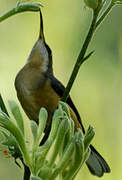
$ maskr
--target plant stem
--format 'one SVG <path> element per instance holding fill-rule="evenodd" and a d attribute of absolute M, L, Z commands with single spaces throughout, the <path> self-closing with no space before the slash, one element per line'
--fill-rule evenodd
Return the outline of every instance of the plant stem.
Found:
<path fill-rule="evenodd" d="M 108 14 L 111 10 L 115 4 L 112 1 L 107 7 L 98 20 L 97 19 L 99 11 L 94 11 L 93 18 L 90 28 L 84 43 L 81 50 L 76 62 L 76 63 L 73 70 L 67 85 L 61 100 L 65 102 L 67 99 L 69 95 L 69 93 L 76 78 L 80 68 L 81 64 L 83 64 L 83 63 L 87 58 L 84 57 L 90 42 L 94 33 L 97 28 L 101 23 L 103 20 Z"/>
<path fill-rule="evenodd" d="M 9 115 L 6 107 L 3 100 L 1 93 L 0 94 L 0 107 L 2 111 L 8 115 L 9 118 Z"/>
<path fill-rule="evenodd" d="M 107 7 L 99 18 L 96 23 L 96 25 L 95 29 L 100 25 L 103 20 L 108 14 L 111 10 L 115 4 L 112 2 L 107 6 Z"/>
<path fill-rule="evenodd" d="M 24 4 L 19 4 L 18 6 L 13 8 L 1 16 L 0 17 L 0 22 L 1 22 L 8 18 L 9 17 L 10 17 L 18 13 L 21 13 L 27 11 L 40 11 L 40 8 L 41 4 L 37 3 L 22 3 Z"/>
<path fill-rule="evenodd" d="M 69 95 L 69 93 L 75 80 L 81 65 L 84 61 L 84 57 L 87 50 L 89 44 L 91 40 L 95 29 L 97 17 L 98 16 L 98 12 L 94 11 L 93 14 L 93 19 L 88 33 L 84 43 L 81 50 L 76 62 L 76 63 L 73 70 L 68 83 L 63 95 L 61 100 L 65 102 L 67 99 Z"/>

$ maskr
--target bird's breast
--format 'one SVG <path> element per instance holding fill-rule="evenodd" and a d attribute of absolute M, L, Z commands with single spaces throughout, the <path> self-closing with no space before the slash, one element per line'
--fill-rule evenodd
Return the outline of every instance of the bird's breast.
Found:
<path fill-rule="evenodd" d="M 15 82 L 15 86 L 17 91 L 17 95 L 20 102 L 25 112 L 29 118 L 29 119 L 34 120 L 37 122 L 38 122 L 38 117 L 41 107 L 45 107 L 48 112 L 48 122 L 47 126 L 50 124 L 52 116 L 52 114 L 54 111 L 58 106 L 58 102 L 59 102 L 61 98 L 60 95 L 58 95 L 52 87 L 51 84 L 50 80 L 48 77 L 48 76 L 44 78 L 43 76 L 40 81 L 40 79 L 38 79 L 38 75 L 37 74 L 34 79 L 34 74 L 33 73 L 33 77 L 30 76 L 32 75 L 28 73 L 28 75 L 26 72 L 26 75 L 21 75 L 24 73 L 20 72 L 16 78 Z M 70 107 L 70 110 L 71 116 L 74 121 L 75 125 L 76 130 L 80 125 L 77 120 L 77 118 L 73 110 Z M 42 80 L 43 77 L 43 82 Z"/>
<path fill-rule="evenodd" d="M 17 95 L 20 102 L 25 112 L 29 118 L 33 120 L 38 121 L 38 115 L 41 107 L 45 107 L 47 109 L 49 118 L 47 119 L 51 119 L 51 115 L 53 111 L 57 108 L 58 102 L 61 99 L 51 87 L 50 83 L 50 79 L 43 77 L 43 81 L 37 78 L 39 77 L 37 75 L 35 78 L 28 75 L 27 74 L 22 77 L 22 71 L 16 78 L 15 82 L 15 86 L 17 91 Z M 29 79 L 28 81 L 25 79 Z M 41 79 L 41 74 L 40 77 Z"/>

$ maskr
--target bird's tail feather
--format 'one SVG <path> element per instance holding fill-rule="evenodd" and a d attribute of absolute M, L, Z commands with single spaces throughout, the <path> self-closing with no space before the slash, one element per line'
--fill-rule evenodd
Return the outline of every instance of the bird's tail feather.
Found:
<path fill-rule="evenodd" d="M 110 172 L 110 168 L 106 162 L 103 158 L 95 149 L 92 145 L 90 145 L 91 153 L 87 161 L 86 162 L 87 165 L 89 169 L 92 174 L 97 176 L 99 177 L 103 176 L 104 173 L 108 173 Z"/>

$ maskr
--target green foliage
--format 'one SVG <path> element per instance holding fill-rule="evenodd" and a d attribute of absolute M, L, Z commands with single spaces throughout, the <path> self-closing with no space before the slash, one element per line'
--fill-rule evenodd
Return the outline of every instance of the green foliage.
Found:
<path fill-rule="evenodd" d="M 2 111 L 0 113 L 0 126 L 6 130 L 2 132 L 6 140 L 2 144 L 8 147 L 9 152 L 15 159 L 19 158 L 23 158 L 25 164 L 30 168 L 31 174 L 30 180 L 46 180 L 50 179 L 54 180 L 58 176 L 62 177 L 65 180 L 69 180 L 75 177 L 81 167 L 87 159 L 90 151 L 89 146 L 94 135 L 94 130 L 90 125 L 85 135 L 83 135 L 81 129 L 75 132 L 74 129 L 74 123 L 70 116 L 69 109 L 67 105 L 63 102 L 59 102 L 59 107 L 55 112 L 53 116 L 51 130 L 48 138 L 44 145 L 40 146 L 41 139 L 43 138 L 43 134 L 46 124 L 48 116 L 46 109 L 42 108 L 40 109 L 39 118 L 39 126 L 34 121 L 30 121 L 31 130 L 33 137 L 33 142 L 32 147 L 30 142 L 26 143 L 26 138 L 24 135 L 24 124 L 23 119 L 18 106 L 14 101 L 9 101 L 9 105 L 13 115 L 16 120 L 16 126 L 11 118 Z M 50 152 L 50 157 L 48 157 L 49 150 Z M 53 148 L 53 151 L 50 150 Z M 31 150 L 29 147 L 31 146 Z"/>
<path fill-rule="evenodd" d="M 8 101 L 11 111 L 18 125 L 18 126 L 23 134 L 24 134 L 24 124 L 23 119 L 18 106 L 17 105 L 14 101 Z"/>

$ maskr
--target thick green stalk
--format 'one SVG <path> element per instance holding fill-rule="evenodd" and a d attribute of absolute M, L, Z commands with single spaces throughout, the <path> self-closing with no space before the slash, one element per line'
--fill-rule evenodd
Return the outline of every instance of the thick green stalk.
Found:
<path fill-rule="evenodd" d="M 69 93 L 76 78 L 81 65 L 84 61 L 84 57 L 88 47 L 93 35 L 95 29 L 97 17 L 98 16 L 98 12 L 94 11 L 93 14 L 93 19 L 88 33 L 84 43 L 81 50 L 76 62 L 76 63 L 73 70 L 68 83 L 64 93 L 61 100 L 65 102 L 67 99 L 69 95 Z"/>

